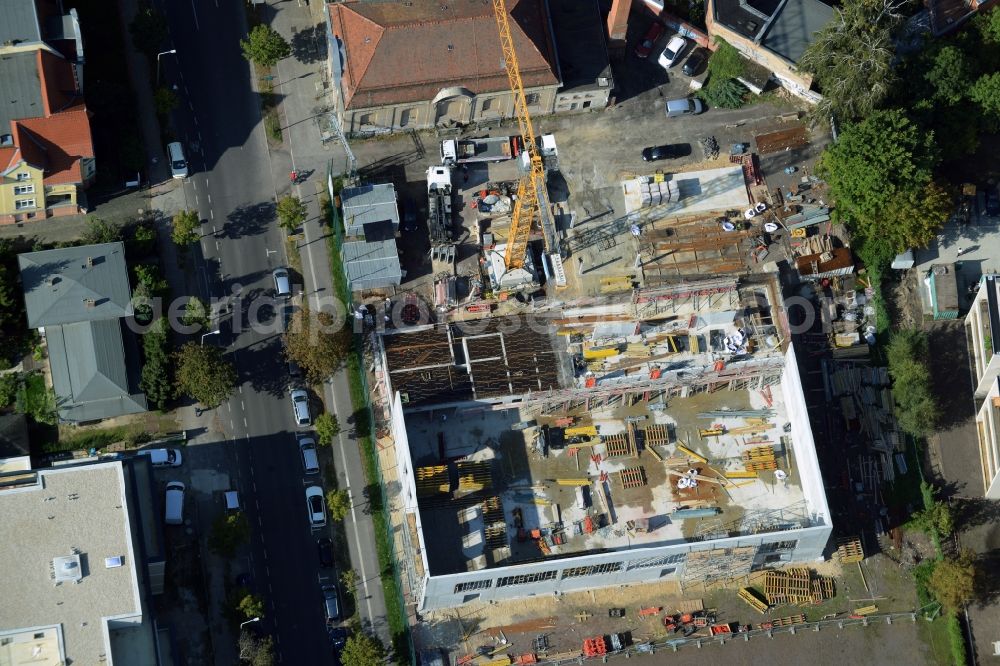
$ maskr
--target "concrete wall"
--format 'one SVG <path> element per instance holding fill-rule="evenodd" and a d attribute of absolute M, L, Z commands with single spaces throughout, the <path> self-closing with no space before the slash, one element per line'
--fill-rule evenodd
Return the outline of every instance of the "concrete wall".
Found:
<path fill-rule="evenodd" d="M 424 597 L 420 605 L 421 610 L 448 608 L 475 601 L 503 600 L 557 594 L 580 590 L 666 580 L 682 580 L 688 553 L 710 549 L 795 543 L 794 548 L 786 549 L 781 558 L 781 562 L 811 562 L 821 558 L 832 529 L 829 524 L 747 537 L 724 539 L 578 556 L 480 571 L 426 578 Z M 592 566 L 601 568 L 601 572 L 567 576 L 567 571 Z M 514 576 L 526 578 L 510 580 Z"/>
<path fill-rule="evenodd" d="M 989 499 L 1000 499 L 1000 407 L 996 406 L 996 401 L 1000 400 L 1000 382 L 994 380 L 992 387 L 985 397 L 977 413 L 976 424 L 985 497 Z"/>

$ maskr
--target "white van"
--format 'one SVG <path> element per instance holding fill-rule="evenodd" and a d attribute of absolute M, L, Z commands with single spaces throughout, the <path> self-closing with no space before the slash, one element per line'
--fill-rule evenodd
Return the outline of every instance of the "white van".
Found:
<path fill-rule="evenodd" d="M 298 441 L 300 451 L 305 474 L 314 474 L 320 471 L 315 441 L 309 437 L 301 437 Z"/>
<path fill-rule="evenodd" d="M 167 145 L 167 153 L 171 168 L 171 176 L 176 179 L 181 179 L 185 178 L 189 175 L 188 166 L 181 143 L 177 142 L 172 142 Z"/>
<path fill-rule="evenodd" d="M 179 525 L 183 524 L 183 512 L 185 487 L 184 483 L 177 481 L 172 481 L 167 483 L 166 488 L 165 513 L 165 523 L 169 525 Z"/>

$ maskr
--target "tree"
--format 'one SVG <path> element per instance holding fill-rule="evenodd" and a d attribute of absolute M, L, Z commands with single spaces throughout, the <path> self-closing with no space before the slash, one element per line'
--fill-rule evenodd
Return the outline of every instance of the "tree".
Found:
<path fill-rule="evenodd" d="M 343 588 L 353 595 L 358 583 L 358 575 L 354 569 L 346 569 L 341 574 L 340 578 Z"/>
<path fill-rule="evenodd" d="M 291 195 L 286 195 L 279 200 L 277 206 L 277 213 L 280 226 L 291 232 L 304 222 L 307 213 L 307 209 L 300 199 Z"/>
<path fill-rule="evenodd" d="M 218 347 L 201 345 L 194 342 L 187 342 L 176 355 L 176 381 L 178 391 L 189 396 L 208 408 L 215 408 L 231 395 L 236 385 L 237 375 L 232 363 L 223 358 L 222 352 Z"/>
<path fill-rule="evenodd" d="M 121 229 L 118 225 L 110 224 L 96 217 L 89 217 L 87 221 L 87 226 L 81 239 L 83 244 L 88 245 L 116 242 L 121 240 Z"/>
<path fill-rule="evenodd" d="M 250 531 L 249 525 L 245 515 L 241 512 L 218 516 L 214 522 L 208 541 L 210 549 L 225 558 L 233 558 L 238 548 L 249 541 Z"/>
<path fill-rule="evenodd" d="M 179 99 L 175 92 L 169 88 L 164 86 L 159 86 L 154 93 L 154 104 L 157 115 L 168 116 L 179 104 Z"/>
<path fill-rule="evenodd" d="M 14 404 L 21 382 L 19 372 L 9 372 L 0 375 L 0 410 Z"/>
<path fill-rule="evenodd" d="M 271 27 L 263 24 L 258 24 L 251 29 L 248 40 L 239 40 L 244 58 L 263 67 L 273 67 L 280 59 L 290 56 L 291 48 L 287 41 Z"/>
<path fill-rule="evenodd" d="M 934 54 L 931 68 L 923 75 L 933 89 L 933 100 L 947 104 L 955 104 L 961 101 L 967 93 L 972 82 L 972 69 L 964 51 L 954 46 L 944 46 Z"/>
<path fill-rule="evenodd" d="M 273 639 L 269 636 L 265 636 L 259 637 L 251 632 L 244 630 L 240 632 L 239 643 L 239 654 L 241 661 L 247 662 L 252 666 L 271 666 L 275 663 Z"/>
<path fill-rule="evenodd" d="M 162 410 L 174 395 L 174 386 L 172 374 L 173 365 L 169 349 L 169 337 L 170 333 L 166 318 L 161 318 L 151 326 L 142 338 L 144 357 L 145 361 L 141 371 L 140 388 L 149 400 Z"/>
<path fill-rule="evenodd" d="M 904 431 L 916 437 L 922 436 L 933 430 L 939 415 L 939 408 L 932 390 L 930 372 L 926 362 L 928 348 L 926 335 L 921 331 L 913 329 L 898 331 L 892 337 L 887 348 L 887 355 L 890 375 L 893 380 L 893 395 L 896 405 L 896 416 L 900 426 Z"/>
<path fill-rule="evenodd" d="M 337 521 L 341 521 L 347 516 L 350 511 L 351 505 L 349 494 L 346 489 L 331 490 L 326 495 L 328 509 L 333 520 Z"/>
<path fill-rule="evenodd" d="M 342 663 L 346 666 L 379 666 L 385 659 L 385 648 L 379 640 L 371 635 L 359 632 L 352 635 L 347 640 L 341 656 Z"/>
<path fill-rule="evenodd" d="M 315 428 L 318 438 L 318 443 L 322 446 L 327 446 L 331 445 L 334 439 L 340 432 L 340 428 L 338 420 L 336 416 L 328 412 L 324 412 L 317 417 L 315 421 Z"/>
<path fill-rule="evenodd" d="M 200 219 L 196 211 L 192 210 L 186 210 L 175 214 L 172 220 L 172 239 L 176 245 L 183 247 L 197 242 L 201 236 L 200 231 Z"/>
<path fill-rule="evenodd" d="M 264 600 L 259 596 L 247 593 L 239 600 L 237 608 L 247 619 L 260 618 L 264 617 Z"/>
<path fill-rule="evenodd" d="M 148 255 L 153 251 L 156 240 L 156 230 L 151 226 L 145 223 L 140 223 L 135 226 L 132 236 L 132 250 L 136 257 L 143 257 Z"/>
<path fill-rule="evenodd" d="M 182 320 L 182 325 L 197 327 L 198 330 L 207 329 L 209 324 L 209 314 L 207 306 L 197 296 L 191 296 L 186 304 Z"/>
<path fill-rule="evenodd" d="M 310 382 L 319 383 L 331 375 L 341 366 L 351 347 L 351 335 L 343 321 L 336 322 L 328 312 L 314 312 L 304 307 L 293 315 L 290 325 L 284 335 L 285 353 L 288 358 L 298 364 L 305 372 Z"/>
<path fill-rule="evenodd" d="M 140 6 L 133 20 L 128 27 L 132 37 L 133 45 L 137 50 L 145 54 L 152 60 L 168 37 L 167 23 L 165 17 L 148 3 L 144 1 Z"/>
<path fill-rule="evenodd" d="M 828 182 L 831 195 L 836 204 L 835 214 L 865 239 L 881 239 L 899 253 L 912 245 L 925 245 L 932 230 L 936 230 L 945 219 L 941 215 L 941 189 L 932 185 L 933 169 L 939 161 L 933 134 L 918 127 L 900 110 L 876 111 L 861 123 L 847 125 L 836 143 L 828 147 L 821 157 L 817 170 Z M 891 224 L 886 222 L 887 216 L 894 216 Z"/>
<path fill-rule="evenodd" d="M 937 600 L 947 609 L 953 612 L 961 610 L 963 602 L 973 597 L 976 570 L 971 553 L 964 550 L 956 559 L 945 559 L 937 563 L 927 582 L 928 588 Z"/>
<path fill-rule="evenodd" d="M 703 90 L 702 96 L 705 101 L 715 107 L 733 109 L 739 108 L 743 106 L 748 91 L 746 87 L 735 79 L 728 79 L 717 82 L 710 82 Z"/>
<path fill-rule="evenodd" d="M 918 530 L 930 535 L 936 535 L 940 538 L 947 538 L 952 532 L 954 528 L 954 517 L 950 507 L 947 503 L 940 501 L 934 501 L 932 505 L 926 509 L 915 514 L 907 524 L 909 528 Z"/>
<path fill-rule="evenodd" d="M 812 74 L 824 97 L 814 110 L 821 118 L 834 114 L 840 122 L 865 118 L 881 105 L 891 91 L 896 76 L 893 64 L 895 45 L 891 35 L 902 20 L 901 8 L 906 4 L 901 0 L 845 0 L 832 21 L 814 35 L 814 39 L 797 63 L 798 69 Z"/>
<path fill-rule="evenodd" d="M 970 98 L 979 105 L 993 129 L 1000 125 L 1000 72 L 982 76 L 974 83 L 970 91 Z"/>

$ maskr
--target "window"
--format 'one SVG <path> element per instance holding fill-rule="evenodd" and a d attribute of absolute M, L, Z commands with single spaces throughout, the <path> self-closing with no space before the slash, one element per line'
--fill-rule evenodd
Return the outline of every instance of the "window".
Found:
<path fill-rule="evenodd" d="M 35 190 L 34 184 L 30 184 L 26 185 L 20 185 L 14 187 L 14 194 L 17 195 L 34 194 Z"/>
<path fill-rule="evenodd" d="M 359 120 L 359 124 L 363 126 L 366 125 L 370 125 L 374 124 L 375 117 L 373 113 L 366 113 L 360 115 Z"/>
<path fill-rule="evenodd" d="M 493 109 L 494 103 L 495 98 L 487 98 L 482 101 L 481 108 L 481 112 L 485 112 L 489 111 Z"/>
<path fill-rule="evenodd" d="M 760 548 L 760 552 L 764 553 L 768 553 L 780 551 L 787 551 L 794 550 L 797 546 L 797 540 L 793 540 L 789 541 L 771 542 L 761 544 Z"/>
<path fill-rule="evenodd" d="M 629 562 L 627 570 L 630 571 L 638 569 L 661 567 L 669 565 L 682 563 L 686 558 L 686 554 L 677 554 L 673 555 L 661 556 L 642 559 Z"/>
<path fill-rule="evenodd" d="M 557 571 L 551 570 L 536 573 L 502 577 L 498 578 L 496 586 L 499 588 L 502 587 L 547 581 L 556 579 Z"/>
<path fill-rule="evenodd" d="M 402 111 L 400 115 L 399 127 L 406 127 L 417 122 L 418 116 L 418 110 L 414 108 L 410 108 Z"/>
<path fill-rule="evenodd" d="M 562 573 L 562 579 L 616 572 L 622 570 L 623 566 L 623 562 L 612 562 L 602 564 L 580 567 L 575 567 L 564 569 Z"/>
<path fill-rule="evenodd" d="M 590 108 L 592 103 L 590 100 L 583 102 L 582 108 Z"/>
<path fill-rule="evenodd" d="M 16 177 L 18 181 L 21 181 L 30 180 L 30 173 L 26 172 L 19 172 Z"/>
<path fill-rule="evenodd" d="M 540 95 L 537 93 L 529 93 L 525 95 L 525 103 L 530 106 L 537 105 L 540 100 Z"/>
<path fill-rule="evenodd" d="M 455 584 L 454 593 L 456 594 L 472 590 L 478 590 L 487 589 L 492 586 L 492 579 L 485 579 L 483 580 L 471 581 Z"/>
<path fill-rule="evenodd" d="M 36 203 L 35 199 L 19 199 L 15 201 L 15 210 L 21 210 L 32 209 L 36 207 Z"/>

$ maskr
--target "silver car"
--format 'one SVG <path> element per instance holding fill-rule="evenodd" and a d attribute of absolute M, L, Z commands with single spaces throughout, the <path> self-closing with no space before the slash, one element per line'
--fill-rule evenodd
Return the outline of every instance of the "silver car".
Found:
<path fill-rule="evenodd" d="M 296 424 L 300 427 L 310 426 L 312 423 L 310 410 L 308 393 L 304 390 L 300 389 L 296 389 L 291 391 L 290 395 Z"/>
<path fill-rule="evenodd" d="M 326 525 L 326 512 L 325 499 L 323 495 L 323 489 L 319 486 L 310 486 L 305 489 L 305 495 L 307 506 L 307 512 L 311 528 L 318 528 Z"/>

